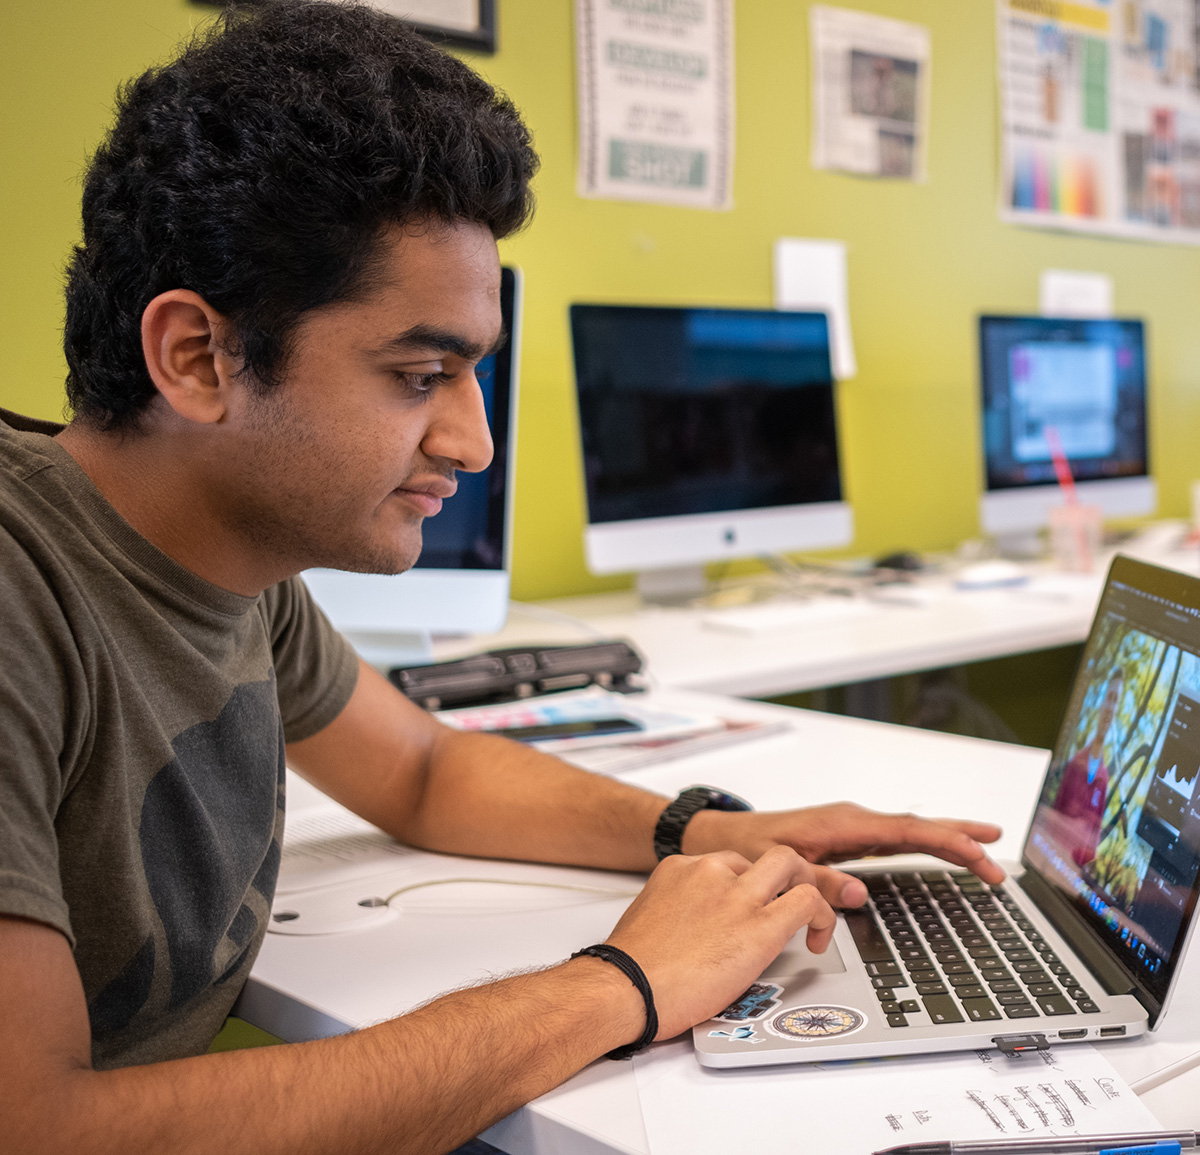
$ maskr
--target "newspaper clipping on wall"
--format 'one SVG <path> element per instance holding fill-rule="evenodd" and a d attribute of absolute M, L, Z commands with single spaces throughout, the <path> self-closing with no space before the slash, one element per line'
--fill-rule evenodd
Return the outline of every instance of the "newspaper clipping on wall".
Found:
<path fill-rule="evenodd" d="M 1003 148 L 1001 216 L 1009 221 L 1145 239 L 1200 244 L 1200 0 L 997 0 L 999 68 Z"/>
<path fill-rule="evenodd" d="M 812 166 L 871 176 L 925 180 L 930 56 L 929 32 L 923 26 L 835 7 L 815 6 L 810 10 L 813 86 Z"/>
<path fill-rule="evenodd" d="M 709 209 L 730 209 L 734 129 L 732 0 L 575 0 L 580 133 L 578 188 L 582 196 L 641 201 Z"/>

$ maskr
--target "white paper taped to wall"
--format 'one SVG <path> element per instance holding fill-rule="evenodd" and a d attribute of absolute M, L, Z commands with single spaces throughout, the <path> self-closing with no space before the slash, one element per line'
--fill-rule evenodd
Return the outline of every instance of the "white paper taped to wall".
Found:
<path fill-rule="evenodd" d="M 789 238 L 779 238 L 774 245 L 774 306 L 779 309 L 824 311 L 829 318 L 832 366 L 835 378 L 841 380 L 855 376 L 857 371 L 849 317 L 846 247 L 841 241 Z"/>

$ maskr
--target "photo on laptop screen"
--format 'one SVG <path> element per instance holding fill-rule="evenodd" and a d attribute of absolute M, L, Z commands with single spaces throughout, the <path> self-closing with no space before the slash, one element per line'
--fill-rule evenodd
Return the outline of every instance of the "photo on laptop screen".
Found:
<path fill-rule="evenodd" d="M 1112 581 L 1102 606 L 1083 663 L 1060 741 L 1045 782 L 1025 849 L 1025 860 L 1070 899 L 1131 972 L 1161 999 L 1195 899 L 1200 851 L 1200 610 Z"/>

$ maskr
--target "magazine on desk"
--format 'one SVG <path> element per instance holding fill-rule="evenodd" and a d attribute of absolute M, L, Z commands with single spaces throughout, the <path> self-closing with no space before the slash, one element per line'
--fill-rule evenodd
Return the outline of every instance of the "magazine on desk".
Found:
<path fill-rule="evenodd" d="M 509 703 L 444 711 L 436 715 L 444 722 L 459 729 L 498 733 L 530 727 L 611 718 L 626 720 L 633 727 L 622 732 L 566 737 L 552 737 L 530 743 L 543 752 L 551 753 L 587 770 L 612 775 L 785 731 L 790 727 L 786 721 L 739 718 L 693 711 L 661 710 L 639 696 L 614 693 L 594 686 L 587 689 Z"/>

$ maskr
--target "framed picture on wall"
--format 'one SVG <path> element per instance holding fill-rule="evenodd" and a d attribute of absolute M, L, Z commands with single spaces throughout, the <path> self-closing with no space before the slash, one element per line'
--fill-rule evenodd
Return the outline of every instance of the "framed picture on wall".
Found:
<path fill-rule="evenodd" d="M 362 0 L 370 6 L 393 15 L 437 43 L 456 46 L 488 54 L 496 52 L 496 0 Z M 224 6 L 221 0 L 197 0 L 197 2 Z M 257 3 L 265 0 L 239 0 L 240 3 Z"/>
<path fill-rule="evenodd" d="M 487 53 L 494 53 L 496 49 L 495 0 L 366 0 L 371 6 L 395 15 L 414 28 L 438 42 L 454 45 Z"/>

